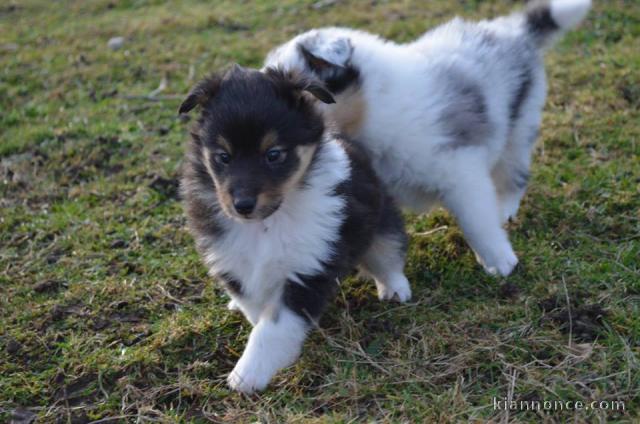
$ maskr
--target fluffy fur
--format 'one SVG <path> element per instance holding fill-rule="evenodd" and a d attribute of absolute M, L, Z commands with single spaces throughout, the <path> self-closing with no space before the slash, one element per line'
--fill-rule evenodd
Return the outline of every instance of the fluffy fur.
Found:
<path fill-rule="evenodd" d="M 581 21 L 590 8 L 590 0 L 554 0 L 550 2 L 531 2 L 525 12 L 476 23 L 457 18 L 426 33 L 414 42 L 400 45 L 365 32 L 344 28 L 324 28 L 304 33 L 272 51 L 266 59 L 265 66 L 277 66 L 311 75 L 324 81 L 336 99 L 336 105 L 320 105 L 321 112 L 343 131 L 363 145 L 372 157 L 374 168 L 402 206 L 423 212 L 440 203 L 455 215 L 479 261 L 489 273 L 507 276 L 518 262 L 502 224 L 516 214 L 528 182 L 532 148 L 538 134 L 546 92 L 546 85 L 542 51 L 552 40 Z"/>
<path fill-rule="evenodd" d="M 200 104 L 202 113 L 192 135 L 183 172 L 182 189 L 189 225 L 197 246 L 211 274 L 224 285 L 232 299 L 229 308 L 241 311 L 253 326 L 246 349 L 227 380 L 232 388 L 246 393 L 264 389 L 278 370 L 291 364 L 299 355 L 307 332 L 318 319 L 336 290 L 340 279 L 357 266 L 374 278 L 381 298 L 407 301 L 412 293 L 403 272 L 406 242 L 401 215 L 378 181 L 364 153 L 354 145 L 345 143 L 325 130 L 322 117 L 311 106 L 311 96 L 330 102 L 332 97 L 320 86 L 274 70 L 263 73 L 236 67 L 223 76 L 214 76 L 198 84 L 179 109 L 184 113 Z M 274 149 L 284 154 L 277 162 L 270 163 Z"/>

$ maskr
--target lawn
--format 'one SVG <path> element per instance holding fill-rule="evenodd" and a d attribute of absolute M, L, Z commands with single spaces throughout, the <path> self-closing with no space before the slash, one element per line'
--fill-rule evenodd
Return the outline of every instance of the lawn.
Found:
<path fill-rule="evenodd" d="M 377 32 L 397 41 L 407 41 L 455 14 L 477 19 L 500 15 L 522 2 L 419 0 L 383 1 L 190 1 L 128 0 L 62 1 L 26 0 L 0 3 L 0 421 L 82 423 L 97 420 L 101 422 L 351 422 L 355 421 L 410 422 L 510 421 L 517 422 L 611 421 L 632 422 L 640 417 L 640 1 L 598 1 L 585 24 L 548 53 L 549 94 L 541 137 L 536 149 L 531 183 L 517 220 L 508 227 L 521 264 L 510 278 L 493 278 L 482 272 L 451 216 L 441 210 L 426 216 L 407 216 L 408 231 L 412 233 L 407 271 L 415 298 L 407 305 L 378 302 L 373 283 L 349 278 L 295 365 L 279 374 L 265 393 L 248 397 L 229 392 L 224 381 L 244 347 L 250 327 L 241 316 L 226 310 L 227 296 L 207 275 L 187 231 L 177 189 L 183 148 L 191 123 L 176 114 L 180 100 L 197 78 L 233 62 L 258 67 L 268 49 L 301 31 L 320 25 L 347 25 Z M 605 410 L 504 411 L 494 408 L 494 400 L 621 401 Z M 120 50 L 107 47 L 109 39 L 124 36 Z"/>

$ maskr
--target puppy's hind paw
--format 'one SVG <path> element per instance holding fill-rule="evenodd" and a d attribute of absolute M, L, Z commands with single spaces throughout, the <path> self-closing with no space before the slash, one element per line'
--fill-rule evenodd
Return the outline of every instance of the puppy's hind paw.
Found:
<path fill-rule="evenodd" d="M 396 301 L 402 303 L 409 301 L 412 295 L 409 281 L 402 273 L 391 278 L 384 284 L 377 282 L 376 283 L 378 291 L 378 296 L 380 300 L 385 300 Z"/>
<path fill-rule="evenodd" d="M 513 195 L 510 197 L 508 197 L 502 200 L 501 211 L 501 221 L 503 224 L 512 221 L 516 220 L 520 204 L 520 196 Z"/>
<path fill-rule="evenodd" d="M 494 276 L 498 276 L 499 275 L 505 277 L 511 274 L 511 273 L 519 261 L 517 257 L 510 246 L 500 255 L 500 256 L 490 261 L 484 261 L 476 252 L 476 259 L 484 268 L 487 273 Z"/>
<path fill-rule="evenodd" d="M 229 302 L 227 305 L 227 309 L 231 311 L 240 311 L 240 308 L 237 302 L 233 299 L 229 301 Z"/>

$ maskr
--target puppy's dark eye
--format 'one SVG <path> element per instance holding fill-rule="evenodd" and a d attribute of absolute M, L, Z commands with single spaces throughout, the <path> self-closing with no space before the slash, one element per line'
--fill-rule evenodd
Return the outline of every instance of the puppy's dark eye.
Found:
<path fill-rule="evenodd" d="M 227 164 L 230 162 L 231 158 L 231 157 L 228 153 L 224 152 L 220 152 L 222 153 L 217 153 L 215 156 L 216 161 L 221 164 Z"/>
<path fill-rule="evenodd" d="M 283 162 L 286 158 L 286 152 L 282 150 L 274 148 L 267 151 L 265 155 L 265 158 L 268 164 L 279 164 Z"/>

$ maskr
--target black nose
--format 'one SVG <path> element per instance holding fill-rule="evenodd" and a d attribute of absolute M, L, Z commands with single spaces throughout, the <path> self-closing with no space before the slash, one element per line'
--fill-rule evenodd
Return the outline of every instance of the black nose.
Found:
<path fill-rule="evenodd" d="M 248 215 L 252 213 L 255 207 L 256 203 L 256 199 L 251 197 L 242 197 L 234 199 L 233 205 L 235 209 L 239 214 L 244 215 Z"/>

